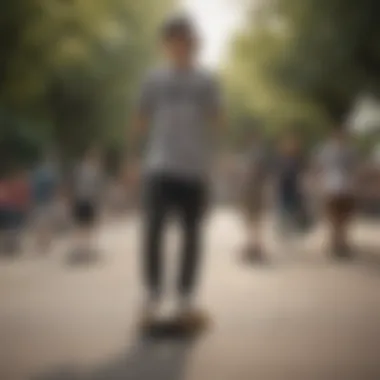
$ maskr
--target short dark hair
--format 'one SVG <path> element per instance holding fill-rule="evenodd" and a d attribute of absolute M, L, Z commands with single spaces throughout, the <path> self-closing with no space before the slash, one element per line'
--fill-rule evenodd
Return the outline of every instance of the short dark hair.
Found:
<path fill-rule="evenodd" d="M 161 30 L 161 35 L 162 39 L 167 40 L 173 38 L 183 38 L 189 40 L 194 40 L 196 36 L 195 28 L 192 22 L 188 17 L 184 16 L 178 16 L 176 17 L 172 17 L 166 20 L 163 24 Z"/>

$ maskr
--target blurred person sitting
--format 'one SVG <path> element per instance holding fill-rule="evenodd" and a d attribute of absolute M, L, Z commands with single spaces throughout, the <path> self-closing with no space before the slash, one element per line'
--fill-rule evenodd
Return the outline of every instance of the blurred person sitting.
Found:
<path fill-rule="evenodd" d="M 162 295 L 163 259 L 161 250 L 166 223 L 172 214 L 178 217 L 183 233 L 183 244 L 178 285 L 179 311 L 178 320 L 186 326 L 196 326 L 204 322 L 205 316 L 194 304 L 194 294 L 201 261 L 201 246 L 202 224 L 205 213 L 211 164 L 213 127 L 218 124 L 221 109 L 217 82 L 196 63 L 198 49 L 196 32 L 190 20 L 185 17 L 175 17 L 166 22 L 162 30 L 162 41 L 167 61 L 165 65 L 154 70 L 143 86 L 134 127 L 135 134 L 150 129 L 144 172 L 145 217 L 144 278 L 147 290 L 147 294 L 142 321 L 142 326 L 149 326 L 154 320 Z"/>
<path fill-rule="evenodd" d="M 349 227 L 355 208 L 355 182 L 357 174 L 358 164 L 357 154 L 353 145 L 349 134 L 343 125 L 334 129 L 327 140 L 318 152 L 316 159 L 317 170 L 319 174 L 318 178 L 320 181 L 326 210 L 326 214 L 330 229 L 330 242 L 332 253 L 336 258 L 345 258 L 349 257 L 351 252 L 348 239 L 349 235 Z"/>
<path fill-rule="evenodd" d="M 101 157 L 97 150 L 91 149 L 84 156 L 74 170 L 72 181 L 72 192 L 71 196 L 72 202 L 72 210 L 75 227 L 75 244 L 72 259 L 85 260 L 95 256 L 96 248 L 95 233 L 99 215 L 102 204 L 102 198 L 104 194 L 105 182 L 103 174 Z"/>

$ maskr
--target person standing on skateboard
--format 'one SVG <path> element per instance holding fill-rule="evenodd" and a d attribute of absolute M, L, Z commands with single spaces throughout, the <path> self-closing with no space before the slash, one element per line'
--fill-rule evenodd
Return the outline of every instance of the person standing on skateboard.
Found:
<path fill-rule="evenodd" d="M 137 109 L 137 116 L 133 126 L 133 141 L 137 134 L 149 131 L 144 166 L 144 237 L 143 260 L 144 278 L 147 294 L 143 315 L 143 326 L 147 326 L 153 321 L 162 296 L 162 244 L 165 228 L 169 215 L 175 214 L 183 232 L 183 241 L 178 280 L 179 320 L 187 324 L 196 324 L 201 322 L 204 316 L 194 305 L 194 295 L 200 267 L 202 222 L 204 217 L 208 190 L 208 178 L 211 171 L 212 142 L 215 137 L 213 128 L 220 123 L 221 103 L 217 80 L 197 65 L 198 41 L 195 29 L 190 20 L 185 17 L 174 17 L 164 23 L 161 32 L 162 44 L 166 59 L 162 66 L 154 69 L 147 77 L 142 87 Z"/>

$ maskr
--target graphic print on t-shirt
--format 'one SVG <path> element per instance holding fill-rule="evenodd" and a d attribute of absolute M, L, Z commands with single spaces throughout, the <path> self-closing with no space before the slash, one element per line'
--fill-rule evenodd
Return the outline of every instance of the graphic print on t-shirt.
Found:
<path fill-rule="evenodd" d="M 146 169 L 150 172 L 160 172 L 189 177 L 202 177 L 207 173 L 211 148 L 208 129 L 210 110 L 218 104 L 219 98 L 218 92 L 212 78 L 201 71 L 193 69 L 181 72 L 166 68 L 155 72 L 144 86 L 140 107 L 148 110 L 151 130 L 147 153 Z"/>

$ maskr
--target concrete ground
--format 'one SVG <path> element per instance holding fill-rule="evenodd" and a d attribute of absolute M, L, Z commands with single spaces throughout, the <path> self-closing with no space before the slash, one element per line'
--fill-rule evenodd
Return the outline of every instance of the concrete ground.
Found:
<path fill-rule="evenodd" d="M 206 239 L 202 286 L 199 300 L 213 318 L 213 323 L 207 332 L 193 342 L 169 341 L 145 342 L 139 338 L 136 326 L 141 297 L 139 278 L 139 218 L 110 222 L 99 231 L 99 244 L 103 253 L 102 260 L 88 267 L 68 265 L 65 259 L 67 242 L 58 242 L 54 253 L 45 257 L 28 252 L 20 260 L 0 260 L 0 380 L 154 380 L 351 380 L 380 380 L 380 231 L 379 226 L 358 222 L 353 232 L 358 257 L 351 263 L 335 263 L 329 259 L 324 246 L 324 231 L 319 229 L 287 251 L 283 244 L 275 243 L 268 220 L 267 237 L 271 259 L 269 265 L 252 267 L 243 264 L 238 256 L 243 236 L 239 217 L 229 210 L 219 210 L 210 217 Z M 169 235 L 169 264 L 176 265 L 175 245 L 178 234 L 173 230 Z"/>

